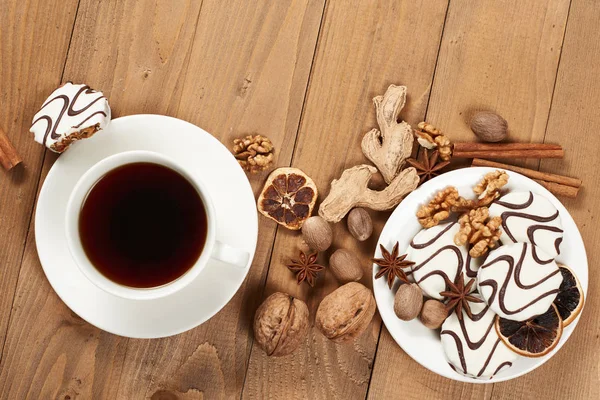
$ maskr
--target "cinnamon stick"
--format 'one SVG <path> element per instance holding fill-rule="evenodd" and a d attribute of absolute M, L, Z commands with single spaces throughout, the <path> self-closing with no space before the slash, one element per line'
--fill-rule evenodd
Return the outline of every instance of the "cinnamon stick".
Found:
<path fill-rule="evenodd" d="M 11 143 L 2 128 L 0 128 L 0 162 L 5 169 L 8 170 L 12 169 L 15 166 L 22 162 L 22 161 L 16 150 Z"/>
<path fill-rule="evenodd" d="M 540 143 L 491 143 L 469 142 L 460 142 L 458 143 L 454 143 L 454 149 L 461 152 L 474 151 L 488 151 L 511 150 L 562 150 L 562 146 L 554 144 Z"/>
<path fill-rule="evenodd" d="M 564 157 L 564 151 L 560 145 L 537 143 L 499 143 L 495 144 L 489 143 L 463 143 L 459 142 L 454 144 L 453 153 L 453 157 L 460 158 L 555 158 L 560 158 Z"/>
<path fill-rule="evenodd" d="M 582 183 L 582 180 L 555 174 L 547 173 L 530 169 L 496 162 L 477 158 L 472 161 L 472 166 L 478 166 L 495 168 L 507 170 L 516 172 L 533 179 L 535 179 L 547 182 L 551 182 L 563 185 L 571 186 L 577 188 L 581 187 Z"/>
<path fill-rule="evenodd" d="M 534 179 L 538 183 L 544 187 L 553 194 L 566 197 L 573 198 L 577 197 L 578 192 L 580 188 L 576 187 L 570 186 L 557 183 Z"/>

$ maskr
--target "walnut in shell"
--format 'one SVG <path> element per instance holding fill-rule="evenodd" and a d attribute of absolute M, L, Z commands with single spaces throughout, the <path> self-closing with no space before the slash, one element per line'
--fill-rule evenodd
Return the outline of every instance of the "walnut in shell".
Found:
<path fill-rule="evenodd" d="M 268 356 L 282 356 L 290 354 L 298 348 L 301 343 L 305 341 L 309 326 L 309 322 L 308 318 L 309 314 L 307 306 L 304 302 L 289 295 L 280 292 L 276 292 L 269 296 L 259 307 L 256 312 L 254 320 L 254 332 L 255 338 L 260 347 L 265 351 Z"/>
<path fill-rule="evenodd" d="M 316 315 L 315 324 L 320 331 L 329 339 L 335 342 L 341 343 L 350 341 L 359 336 L 366 330 L 370 323 L 375 312 L 376 308 L 375 300 L 372 293 L 368 288 L 361 284 L 356 282 L 350 282 L 338 288 L 323 299 L 318 308 Z"/>
<path fill-rule="evenodd" d="M 278 168 L 271 173 L 268 178 L 257 202 L 257 208 L 263 215 L 269 218 L 291 230 L 300 230 L 305 220 L 309 218 L 312 214 L 318 193 L 316 186 L 312 179 L 299 169 L 295 168 Z"/>

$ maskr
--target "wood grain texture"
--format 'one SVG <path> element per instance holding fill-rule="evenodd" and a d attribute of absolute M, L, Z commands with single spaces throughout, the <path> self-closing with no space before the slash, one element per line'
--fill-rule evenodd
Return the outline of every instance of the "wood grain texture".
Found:
<path fill-rule="evenodd" d="M 466 0 L 261 0 L 101 1 L 94 0 L 26 1 L 0 1 L 0 122 L 25 163 L 0 177 L 0 398 L 212 399 L 219 398 L 461 399 L 600 398 L 600 344 L 599 301 L 594 296 L 600 277 L 592 264 L 600 254 L 594 221 L 600 182 L 594 167 L 600 140 L 593 130 L 600 122 L 597 110 L 600 103 L 600 6 L 596 0 L 484 0 L 477 2 Z M 339 285 L 327 270 L 314 289 L 297 285 L 285 263 L 297 254 L 302 238 L 261 217 L 258 248 L 250 274 L 233 300 L 215 317 L 192 331 L 171 338 L 155 340 L 128 340 L 98 330 L 71 312 L 51 289 L 38 262 L 31 218 L 35 194 L 57 156 L 44 153 L 27 132 L 33 113 L 62 79 L 88 83 L 108 94 L 115 116 L 142 113 L 168 114 L 196 123 L 230 146 L 232 138 L 256 132 L 269 136 L 276 145 L 276 166 L 292 165 L 303 169 L 316 180 L 322 201 L 332 180 L 346 168 L 367 161 L 360 152 L 361 136 L 376 125 L 372 97 L 383 93 L 390 83 L 408 85 L 410 99 L 401 116 L 413 125 L 425 118 L 460 142 L 474 139 L 466 123 L 473 110 L 490 109 L 508 119 L 511 141 L 560 143 L 566 150 L 565 160 L 517 162 L 545 171 L 583 178 L 584 185 L 577 199 L 563 201 L 581 229 L 591 265 L 587 304 L 578 328 L 563 349 L 544 366 L 521 378 L 496 385 L 461 384 L 442 378 L 421 367 L 399 348 L 376 315 L 367 332 L 354 343 L 336 346 L 313 328 L 306 343 L 292 356 L 270 359 L 254 344 L 251 329 L 254 312 L 261 300 L 274 291 L 286 291 L 308 302 L 312 320 L 321 299 Z M 370 258 L 388 213 L 372 213 L 375 234 L 362 244 L 350 237 L 343 222 L 335 226 L 335 246 L 358 252 L 365 268 L 362 282 L 370 287 Z M 249 177 L 255 194 L 259 193 L 267 172 Z M 376 177 L 372 186 L 382 188 L 382 180 Z M 320 255 L 323 263 L 333 251 Z"/>
<path fill-rule="evenodd" d="M 177 92 L 177 78 L 185 67 L 202 1 L 196 0 L 188 2 L 186 7 L 159 9 L 149 8 L 134 0 L 120 3 L 81 0 L 63 79 L 87 83 L 109 95 L 115 116 L 140 112 L 167 113 L 169 105 L 175 102 L 168 95 Z M 69 310 L 52 290 L 42 271 L 35 248 L 32 220 L 15 297 L 13 314 L 6 342 L 8 346 L 3 358 L 0 370 L 0 398 L 7 398 L 100 398 L 115 398 L 126 352 L 127 339 L 106 333 L 88 324 Z M 47 155 L 40 181 L 41 183 L 57 156 Z M 56 81 L 44 89 L 45 96 L 59 83 L 60 75 Z M 153 71 L 156 80 L 151 80 L 149 71 Z M 170 43 L 166 50 L 160 43 Z M 34 70 L 39 72 L 40 68 L 37 64 Z M 151 41 L 141 39 L 152 37 Z"/>
<path fill-rule="evenodd" d="M 544 137 L 569 5 L 569 0 L 554 0 L 543 2 L 532 0 L 523 1 L 519 0 L 501 1 L 487 0 L 475 2 L 467 0 L 451 1 L 443 42 L 439 55 L 427 118 L 429 122 L 442 128 L 454 141 L 475 141 L 476 138 L 469 128 L 468 122 L 475 111 L 486 110 L 497 112 L 508 121 L 510 141 L 541 142 Z M 528 160 L 520 163 L 530 167 L 539 165 L 539 160 Z"/>
<path fill-rule="evenodd" d="M 58 1 L 32 1 L 26 2 L 7 0 L 0 2 L 0 76 L 2 80 L 0 92 L 0 125 L 23 160 L 23 164 L 10 171 L 0 171 L 0 264 L 2 269 L 0 283 L 0 358 L 2 353 L 26 238 L 43 156 L 43 147 L 34 142 L 33 135 L 28 132 L 33 116 L 51 90 L 60 82 L 66 57 L 78 0 Z"/>
<path fill-rule="evenodd" d="M 316 181 L 322 200 L 329 190 L 329 184 L 344 168 L 368 161 L 361 154 L 360 144 L 363 134 L 376 125 L 372 97 L 384 93 L 389 83 L 406 84 L 409 89 L 409 105 L 402 117 L 413 123 L 418 122 L 424 113 L 447 5 L 437 1 L 400 1 L 367 2 L 328 1 L 324 18 L 297 145 L 292 165 L 301 168 Z M 378 315 L 365 334 L 354 343 L 343 345 L 333 344 L 313 327 L 305 345 L 291 356 L 277 359 L 267 357 L 259 347 L 254 345 L 243 394 L 243 398 L 272 398 L 291 399 L 318 398 L 361 399 L 365 397 L 371 374 L 380 323 Z M 292 274 L 285 266 L 291 257 L 296 257 L 301 240 L 299 233 L 278 229 L 264 296 L 276 291 L 287 292 L 307 302 L 313 320 L 319 301 L 339 285 L 327 270 L 312 289 L 305 284 L 298 286 Z M 387 213 L 373 213 L 375 228 L 372 238 L 360 244 L 352 238 L 342 222 L 335 227 L 333 248 L 347 248 L 359 253 L 364 267 L 363 284 L 370 286 L 370 258 Z M 321 254 L 322 262 L 330 255 Z"/>
<path fill-rule="evenodd" d="M 473 2 L 452 0 L 450 4 L 441 46 L 426 120 L 448 133 L 453 140 L 462 141 L 473 140 L 474 136 L 468 126 L 468 116 L 472 110 L 490 109 L 499 113 L 508 120 L 511 141 L 543 141 L 554 85 L 563 33 L 569 5 L 567 1 L 551 1 L 547 3 L 532 1 L 489 1 Z M 398 389 L 389 382 L 401 382 L 405 398 L 444 399 L 448 398 L 475 399 L 491 397 L 492 390 L 483 386 L 457 383 L 432 373 L 416 364 L 408 355 L 401 350 L 386 331 L 380 338 L 375 368 L 369 391 L 369 398 L 384 398 L 396 395 Z"/>
<path fill-rule="evenodd" d="M 600 234 L 596 226 L 598 203 L 600 196 L 600 177 L 597 172 L 597 150 L 600 146 L 600 138 L 592 132 L 600 123 L 598 108 L 600 101 L 600 31 L 597 24 L 600 19 L 600 4 L 592 0 L 573 0 L 571 6 L 547 131 L 546 142 L 561 143 L 567 151 L 565 160 L 544 160 L 541 164 L 542 171 L 582 177 L 583 186 L 577 199 L 562 200 L 578 225 L 586 246 L 589 265 L 589 284 L 586 302 L 579 324 L 567 343 L 547 364 L 522 378 L 495 385 L 492 399 L 537 398 L 600 399 L 600 377 L 598 360 L 600 356 L 600 299 L 597 294 L 600 289 L 600 272 L 596 261 L 600 255 Z"/>

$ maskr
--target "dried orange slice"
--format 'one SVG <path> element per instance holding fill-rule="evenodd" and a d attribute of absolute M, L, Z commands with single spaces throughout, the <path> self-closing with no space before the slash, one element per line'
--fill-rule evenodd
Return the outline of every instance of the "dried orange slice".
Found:
<path fill-rule="evenodd" d="M 316 186 L 311 178 L 307 176 L 304 172 L 296 168 L 278 168 L 270 174 L 258 200 L 257 205 L 258 209 L 263 215 L 292 230 L 299 230 L 306 219 L 311 216 L 318 194 Z"/>
<path fill-rule="evenodd" d="M 562 275 L 563 281 L 559 288 L 559 292 L 554 302 L 563 321 L 563 326 L 568 326 L 579 314 L 584 304 L 584 295 L 579 281 L 571 269 L 566 265 L 558 263 L 559 269 Z"/>
<path fill-rule="evenodd" d="M 562 334 L 563 328 L 562 320 L 556 306 L 553 304 L 545 313 L 525 321 L 513 321 L 496 316 L 495 327 L 498 334 L 506 346 L 513 351 L 525 357 L 540 357 L 551 351 L 558 343 Z"/>

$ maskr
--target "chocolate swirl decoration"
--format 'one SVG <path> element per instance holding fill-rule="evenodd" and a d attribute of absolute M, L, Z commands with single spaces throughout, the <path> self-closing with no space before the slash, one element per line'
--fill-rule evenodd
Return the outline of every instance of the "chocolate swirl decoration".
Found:
<path fill-rule="evenodd" d="M 411 241 L 410 246 L 416 249 L 423 249 L 430 246 L 438 240 L 457 223 L 455 222 L 451 223 L 450 223 L 442 230 L 439 233 L 429 240 L 425 242 L 420 244 L 416 244 L 414 241 L 414 237 Z"/>
<path fill-rule="evenodd" d="M 439 229 L 434 236 L 421 243 L 417 243 L 420 237 L 418 234 L 410 243 L 411 255 L 416 264 L 411 267 L 416 283 L 420 285 L 424 282 L 433 277 L 439 277 L 440 285 L 433 282 L 429 285 L 430 287 L 424 289 L 430 296 L 435 297 L 433 293 L 437 293 L 435 286 L 441 286 L 439 291 L 443 291 L 445 287 L 445 280 L 455 282 L 462 272 L 467 279 L 476 278 L 478 263 L 469 256 L 466 246 L 456 246 L 453 239 L 454 233 L 458 226 L 457 222 L 450 222 L 445 225 L 429 229 Z"/>
<path fill-rule="evenodd" d="M 107 117 L 107 113 L 102 110 L 91 112 L 89 115 L 85 114 L 94 104 L 106 98 L 101 92 L 97 92 L 86 85 L 82 85 L 75 95 L 71 98 L 65 94 L 60 94 L 48 99 L 42 106 L 38 112 L 38 114 L 50 104 L 56 101 L 63 101 L 62 107 L 55 119 L 50 114 L 43 114 L 33 121 L 32 128 L 40 121 L 46 121 L 47 125 L 43 138 L 42 143 L 47 145 L 48 136 L 53 140 L 60 138 L 61 134 L 57 133 L 58 128 L 65 114 L 69 117 L 83 116 L 84 118 L 71 128 L 80 128 L 86 122 L 98 114 Z M 79 109 L 75 108 L 76 103 L 82 94 L 99 94 Z"/>
<path fill-rule="evenodd" d="M 536 246 L 538 245 L 535 239 L 535 235 L 537 231 L 544 230 L 562 234 L 563 230 L 554 226 L 544 225 L 540 223 L 548 223 L 556 220 L 559 216 L 558 209 L 554 214 L 547 217 L 516 211 L 505 211 L 500 214 L 502 221 L 502 227 L 505 234 L 515 243 L 519 242 L 511 231 L 508 226 L 508 219 L 514 217 L 531 220 L 540 224 L 531 224 L 527 229 L 527 235 L 529 242 Z M 523 210 L 531 206 L 534 200 L 534 195 L 530 190 L 528 199 L 524 203 L 520 204 L 511 203 L 497 199 L 494 203 L 511 210 Z M 533 247 L 532 255 L 537 262 L 542 263 L 550 263 L 552 259 L 542 261 L 538 254 L 536 247 Z M 554 247 L 557 254 L 560 254 L 560 245 L 563 241 L 562 236 L 556 239 L 554 243 Z"/>
<path fill-rule="evenodd" d="M 439 248 L 431 254 L 425 259 L 412 266 L 411 269 L 414 277 L 417 284 L 421 285 L 425 281 L 434 276 L 439 276 L 443 283 L 447 279 L 455 283 L 459 275 L 463 271 L 465 260 L 461 250 L 450 240 L 450 244 L 446 245 Z M 441 265 L 442 268 L 436 267 L 435 269 L 419 277 L 415 275 L 416 271 L 418 276 L 418 271 L 429 265 L 429 263 L 441 254 L 446 252 L 452 252 L 456 257 L 456 261 L 452 261 L 452 265 Z M 414 238 L 410 244 L 411 249 L 422 250 L 435 244 L 457 224 L 456 222 L 452 222 L 439 231 L 435 236 L 423 243 L 415 243 Z M 456 273 L 452 276 L 448 276 L 448 273 L 442 267 L 449 267 L 456 268 Z M 445 288 L 445 283 L 443 285 Z"/>
<path fill-rule="evenodd" d="M 479 350 L 489 338 L 490 334 L 497 336 L 494 326 L 495 318 L 491 318 L 483 336 L 478 341 L 473 341 L 470 337 L 467 329 L 465 325 L 465 319 L 468 318 L 475 322 L 480 321 L 486 314 L 489 310 L 489 306 L 486 305 L 480 313 L 474 314 L 472 319 L 463 313 L 464 318 L 462 320 L 457 318 L 464 340 L 468 348 L 473 351 Z M 475 375 L 468 371 L 465 350 L 463 342 L 456 332 L 448 329 L 443 329 L 440 334 L 450 336 L 455 344 L 458 355 L 460 361 L 463 374 L 468 374 Z M 498 336 L 483 365 L 475 376 L 478 378 L 483 375 L 491 361 L 501 340 Z M 491 376 L 493 376 L 503 368 L 512 366 L 512 362 L 508 361 L 504 361 L 499 365 Z M 448 364 L 457 372 L 458 372 L 455 366 Z"/>
<path fill-rule="evenodd" d="M 528 303 L 514 310 L 509 310 L 505 302 L 506 291 L 514 272 L 514 280 L 517 287 L 524 290 L 530 290 L 535 288 L 552 277 L 561 272 L 558 268 L 538 281 L 528 285 L 524 284 L 521 279 L 521 271 L 523 263 L 529 244 L 523 242 L 523 249 L 517 264 L 511 255 L 501 255 L 488 263 L 481 266 L 481 270 L 484 270 L 499 262 L 506 262 L 508 265 L 508 270 L 499 292 L 498 291 L 498 281 L 489 279 L 479 282 L 479 287 L 488 286 L 492 288 L 492 293 L 486 303 L 491 304 L 494 300 L 497 294 L 499 295 L 498 300 L 498 304 L 503 313 L 509 316 L 517 314 L 537 303 L 544 298 L 555 294 L 559 292 L 558 288 L 544 292 Z"/>

